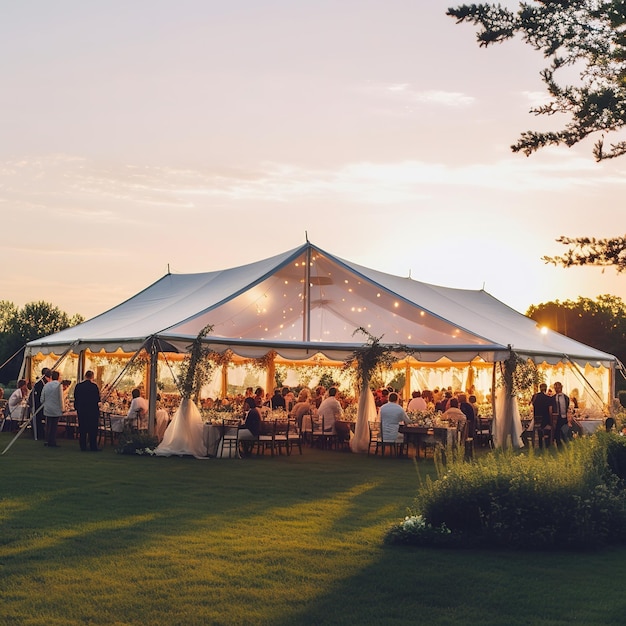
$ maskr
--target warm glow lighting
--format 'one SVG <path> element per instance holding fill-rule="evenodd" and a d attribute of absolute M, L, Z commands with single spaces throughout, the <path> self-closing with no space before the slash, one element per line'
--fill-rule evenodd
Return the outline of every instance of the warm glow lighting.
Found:
<path fill-rule="evenodd" d="M 376 295 L 377 298 L 380 298 L 381 296 L 380 292 L 379 294 L 378 292 Z"/>
<path fill-rule="evenodd" d="M 421 317 L 425 316 L 425 312 L 424 311 L 420 311 L 420 316 L 423 316 Z"/>
<path fill-rule="evenodd" d="M 548 328 L 546 326 L 542 326 L 540 329 L 541 334 L 546 335 L 548 332 Z"/>
<path fill-rule="evenodd" d="M 398 308 L 400 306 L 399 302 L 394 302 L 394 308 Z"/>

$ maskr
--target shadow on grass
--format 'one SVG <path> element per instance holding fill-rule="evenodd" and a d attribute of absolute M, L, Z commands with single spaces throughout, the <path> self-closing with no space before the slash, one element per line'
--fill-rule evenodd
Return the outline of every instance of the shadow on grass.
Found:
<path fill-rule="evenodd" d="M 455 552 L 382 545 L 386 529 L 405 515 L 421 475 L 435 474 L 431 462 L 389 459 L 305 449 L 303 456 L 199 461 L 189 458 L 142 458 L 115 455 L 110 448 L 99 454 L 81 453 L 76 442 L 64 441 L 60 450 L 48 450 L 31 440 L 21 440 L 0 461 L 3 483 L 0 506 L 0 565 L 4 596 L 0 615 L 14 623 L 293 624 L 341 624 L 422 623 L 509 624 L 622 623 L 625 609 L 620 586 L 626 569 L 625 550 L 591 554 Z M 28 594 L 33 584 L 47 593 Z M 9 440 L 2 434 L 0 446 Z"/>

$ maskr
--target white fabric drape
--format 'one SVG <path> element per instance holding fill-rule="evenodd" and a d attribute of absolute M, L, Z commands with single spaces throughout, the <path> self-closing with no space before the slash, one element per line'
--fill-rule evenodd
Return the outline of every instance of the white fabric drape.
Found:
<path fill-rule="evenodd" d="M 494 417 L 494 426 L 493 430 L 494 442 L 495 447 L 507 448 L 510 444 L 514 448 L 520 448 L 524 446 L 522 438 L 522 426 L 516 397 L 508 394 L 502 389 L 499 389 L 496 394 L 496 409 Z"/>
<path fill-rule="evenodd" d="M 202 417 L 195 403 L 189 399 L 183 398 L 180 405 L 165 432 L 161 444 L 154 450 L 157 456 L 190 455 L 199 458 L 207 458 L 207 450 L 203 440 L 203 424 Z"/>
<path fill-rule="evenodd" d="M 369 448 L 369 421 L 373 421 L 377 419 L 376 407 L 373 395 L 369 388 L 369 381 L 364 381 L 359 398 L 357 417 L 355 428 L 355 433 L 350 443 L 351 451 L 357 453 L 366 453 Z"/>

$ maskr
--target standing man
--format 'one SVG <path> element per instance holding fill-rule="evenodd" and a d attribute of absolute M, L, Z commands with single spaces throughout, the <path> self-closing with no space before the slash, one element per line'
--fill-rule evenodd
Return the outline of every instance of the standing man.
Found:
<path fill-rule="evenodd" d="M 85 373 L 84 380 L 76 385 L 74 392 L 74 403 L 78 416 L 80 450 L 87 451 L 87 440 L 89 440 L 89 449 L 92 451 L 99 451 L 97 444 L 97 435 L 100 412 L 99 404 L 100 402 L 100 394 L 98 386 L 93 382 L 94 372 L 90 370 Z"/>
<path fill-rule="evenodd" d="M 44 416 L 42 408 L 41 410 L 41 395 L 44 385 L 51 380 L 51 370 L 45 366 L 42 370 L 41 378 L 37 381 L 33 387 L 29 400 L 31 415 L 35 417 L 35 422 L 33 425 L 36 434 L 36 438 L 43 440 L 45 436 L 44 423 Z"/>
<path fill-rule="evenodd" d="M 547 383 L 541 383 L 539 387 L 539 392 L 532 397 L 531 403 L 533 407 L 534 426 L 535 430 L 539 435 L 539 447 L 543 448 L 545 435 L 550 432 L 552 428 L 551 419 L 551 407 L 553 400 L 547 393 Z"/>
<path fill-rule="evenodd" d="M 555 393 L 552 399 L 553 402 L 551 412 L 553 418 L 556 418 L 555 439 L 557 446 L 560 446 L 562 438 L 562 429 L 567 423 L 567 417 L 570 401 L 569 397 L 563 393 L 563 388 L 561 382 L 554 382 L 554 389 Z"/>
<path fill-rule="evenodd" d="M 62 416 L 64 402 L 62 385 L 59 380 L 60 376 L 60 372 L 55 370 L 51 374 L 51 381 L 45 384 L 41 393 L 41 402 L 46 424 L 46 436 L 47 440 L 45 444 L 49 447 L 59 447 L 56 440 L 58 420 Z"/>

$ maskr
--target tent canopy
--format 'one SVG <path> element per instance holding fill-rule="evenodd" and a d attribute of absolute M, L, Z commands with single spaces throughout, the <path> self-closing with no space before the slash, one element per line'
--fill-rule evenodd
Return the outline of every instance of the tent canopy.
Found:
<path fill-rule="evenodd" d="M 62 352 L 74 343 L 72 350 L 137 351 L 149 338 L 157 338 L 163 350 L 183 352 L 206 325 L 214 327 L 205 340 L 216 352 L 231 350 L 241 356 L 255 358 L 274 350 L 284 358 L 297 360 L 321 353 L 332 359 L 342 360 L 364 343 L 364 336 L 354 331 L 361 327 L 386 344 L 403 344 L 415 349 L 418 361 L 434 362 L 445 356 L 452 361 L 467 362 L 479 356 L 489 363 L 507 358 L 511 351 L 539 362 L 557 363 L 564 360 L 608 366 L 615 364 L 616 358 L 549 330 L 542 332 L 535 322 L 499 301 L 483 290 L 469 290 L 441 287 L 376 271 L 329 254 L 307 241 L 300 247 L 257 262 L 229 269 L 195 274 L 168 274 L 121 304 L 79 325 L 27 344 L 27 356 Z"/>

